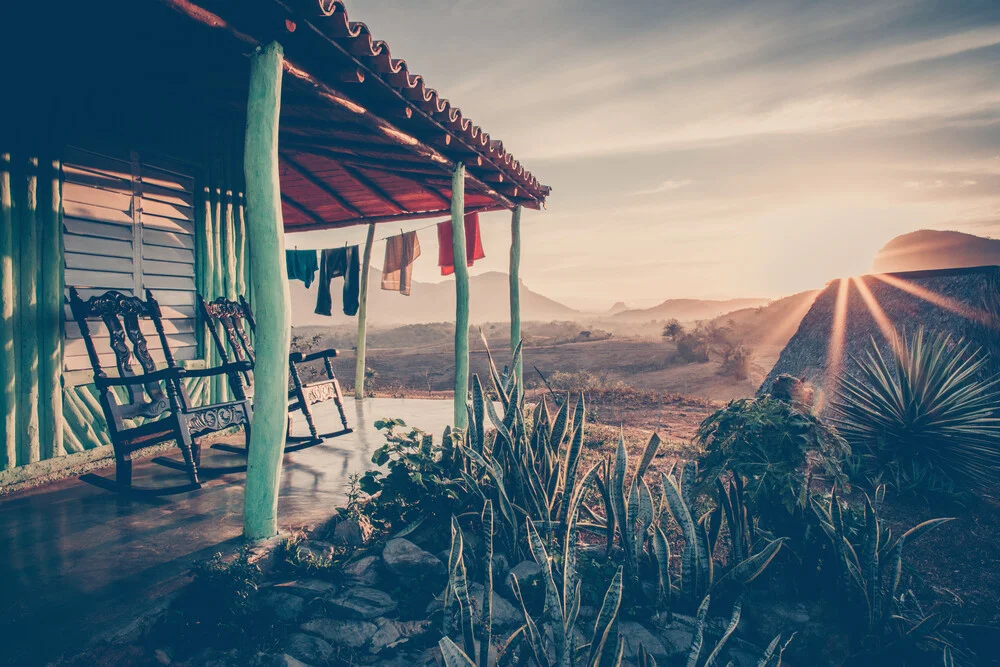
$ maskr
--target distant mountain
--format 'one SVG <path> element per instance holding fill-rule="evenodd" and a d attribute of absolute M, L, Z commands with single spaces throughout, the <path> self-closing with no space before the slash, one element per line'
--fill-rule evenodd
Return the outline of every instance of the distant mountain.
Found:
<path fill-rule="evenodd" d="M 877 252 L 872 265 L 872 273 L 881 273 L 935 269 L 968 267 L 1000 264 L 1000 240 L 981 237 L 965 233 L 952 231 L 921 230 L 898 236 L 891 240 Z"/>
<path fill-rule="evenodd" d="M 802 319 L 808 311 L 820 290 L 809 290 L 778 299 L 763 307 L 746 308 L 723 314 L 713 321 L 720 326 L 732 326 L 742 341 L 753 344 L 784 345 L 797 330 Z"/>
<path fill-rule="evenodd" d="M 453 321 L 455 317 L 455 285 L 451 279 L 439 283 L 413 282 L 410 296 L 380 289 L 381 272 L 372 267 L 370 276 L 368 306 L 368 323 L 375 325 L 393 325 Z M 507 273 L 489 272 L 470 277 L 470 320 L 474 323 L 509 320 L 509 285 Z M 317 315 L 314 311 L 318 288 L 315 283 L 307 290 L 301 281 L 290 281 L 293 326 L 333 326 L 357 321 L 355 317 L 348 317 L 342 313 L 340 291 L 343 285 L 342 279 L 334 279 L 334 312 L 332 317 Z M 520 295 L 522 319 L 528 321 L 574 320 L 584 317 L 582 313 L 533 291 L 522 283 Z"/>
<path fill-rule="evenodd" d="M 628 307 L 624 301 L 618 301 L 612 306 L 608 312 L 611 315 L 615 315 L 621 312 L 628 310 Z"/>
<path fill-rule="evenodd" d="M 614 319 L 621 320 L 642 322 L 654 320 L 663 320 L 676 319 L 684 321 L 711 319 L 732 311 L 767 305 L 768 299 L 748 298 L 723 300 L 679 299 L 669 299 L 652 308 L 623 310 L 614 315 Z"/>

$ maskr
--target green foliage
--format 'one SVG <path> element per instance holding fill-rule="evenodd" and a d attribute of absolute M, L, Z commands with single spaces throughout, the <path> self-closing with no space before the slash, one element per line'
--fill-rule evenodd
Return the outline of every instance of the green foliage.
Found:
<path fill-rule="evenodd" d="M 909 341 L 899 338 L 893 342 L 893 358 L 886 360 L 873 340 L 863 359 L 854 359 L 856 374 L 841 376 L 834 405 L 834 425 L 862 457 L 862 469 L 870 476 L 891 482 L 899 490 L 995 489 L 1000 478 L 1000 377 L 985 378 L 987 357 L 969 343 L 943 334 L 929 336 L 921 328 Z"/>
<path fill-rule="evenodd" d="M 916 600 L 912 592 L 901 589 L 904 546 L 936 527 L 953 519 L 939 518 L 926 521 L 908 530 L 893 541 L 890 529 L 879 515 L 885 494 L 885 485 L 875 489 L 874 501 L 865 495 L 864 528 L 857 539 L 852 540 L 845 524 L 845 512 L 834 486 L 828 505 L 815 498 L 811 504 L 823 530 L 830 541 L 847 602 L 861 613 L 846 617 L 860 620 L 863 631 L 855 649 L 871 658 L 881 654 L 922 656 L 929 660 L 929 655 L 947 649 L 949 654 L 956 649 L 947 627 L 949 620 L 938 614 L 927 614 Z"/>
<path fill-rule="evenodd" d="M 446 429 L 441 445 L 436 445 L 432 436 L 414 428 L 408 428 L 401 419 L 383 419 L 375 422 L 376 428 L 383 432 L 387 442 L 375 451 L 371 461 L 385 470 L 371 470 L 362 475 L 359 482 L 360 490 L 373 497 L 371 518 L 397 528 L 410 523 L 418 517 L 432 517 L 444 522 L 460 507 L 467 492 L 464 480 L 457 474 L 454 455 L 457 435 Z"/>
<path fill-rule="evenodd" d="M 675 340 L 684 333 L 684 328 L 677 319 L 672 319 L 667 321 L 662 331 L 662 336 L 667 339 L 671 340 Z"/>
<path fill-rule="evenodd" d="M 719 370 L 719 374 L 741 381 L 746 380 L 750 377 L 753 350 L 745 345 L 737 343 L 728 343 L 721 348 L 722 361 Z"/>
<path fill-rule="evenodd" d="M 703 336 L 698 333 L 681 333 L 676 339 L 677 351 L 677 355 L 680 360 L 685 363 L 706 363 L 710 360 L 709 353 L 709 345 L 707 340 Z"/>
<path fill-rule="evenodd" d="M 706 419 L 697 430 L 696 439 L 706 449 L 701 461 L 703 469 L 702 484 L 710 484 L 727 470 L 747 479 L 750 505 L 760 515 L 770 514 L 782 506 L 789 515 L 805 503 L 809 478 L 843 482 L 842 461 L 850 452 L 849 447 L 839 435 L 813 415 L 786 402 L 767 396 L 733 401 Z"/>

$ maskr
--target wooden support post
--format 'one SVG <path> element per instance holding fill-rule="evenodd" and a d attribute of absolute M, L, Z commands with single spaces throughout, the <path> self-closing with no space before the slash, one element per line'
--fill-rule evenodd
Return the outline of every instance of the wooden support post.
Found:
<path fill-rule="evenodd" d="M 520 223 L 522 210 L 521 206 L 517 206 L 512 210 L 511 227 L 511 240 L 509 266 L 510 314 L 510 345 L 512 354 L 521 340 L 520 290 L 519 272 L 521 240 Z M 523 387 L 523 360 L 519 360 L 518 365 L 510 370 L 516 374 Z"/>
<path fill-rule="evenodd" d="M 366 335 L 367 303 L 371 257 L 375 231 L 375 223 L 370 223 L 368 230 L 365 245 L 360 283 L 360 300 L 358 312 L 358 325 L 356 349 L 356 362 L 354 392 L 355 400 L 362 400 L 364 396 L 364 390 L 366 366 Z"/>
<path fill-rule="evenodd" d="M 469 380 L 469 281 L 464 223 L 464 207 L 465 165 L 459 162 L 454 169 L 452 179 L 451 211 L 452 239 L 456 288 L 456 324 L 454 345 L 455 361 L 454 427 L 464 429 L 467 425 L 467 400 Z"/>
<path fill-rule="evenodd" d="M 42 459 L 63 456 L 63 391 L 61 383 L 62 365 L 62 338 L 61 319 L 63 308 L 63 259 L 61 211 L 60 162 L 54 159 L 51 163 L 51 171 L 46 174 L 48 195 L 46 200 L 47 208 L 41 215 L 41 227 L 38 342 L 42 352 L 40 368 L 40 437 Z"/>
<path fill-rule="evenodd" d="M 27 162 L 25 199 L 18 222 L 19 228 L 19 246 L 18 250 L 19 278 L 18 291 L 21 329 L 18 376 L 18 420 L 19 442 L 18 465 L 35 462 L 40 459 L 39 435 L 39 391 L 38 374 L 39 356 L 37 332 L 38 293 L 37 288 L 39 270 L 38 257 L 39 238 L 37 220 L 37 184 L 38 158 L 31 157 Z"/>
<path fill-rule="evenodd" d="M 248 98 L 244 160 L 247 207 L 247 236 L 251 266 L 251 288 L 254 294 L 257 321 L 254 411 L 254 418 L 248 458 L 244 507 L 244 536 L 252 541 L 276 536 L 278 493 L 288 414 L 287 390 L 291 319 L 289 290 L 286 272 L 278 158 L 278 136 L 284 49 L 275 41 L 252 54 Z"/>
<path fill-rule="evenodd" d="M 14 340 L 16 308 L 16 296 L 14 270 L 14 226 L 12 218 L 11 157 L 9 153 L 3 153 L 0 157 L 0 470 L 10 469 L 16 466 L 16 360 Z"/>

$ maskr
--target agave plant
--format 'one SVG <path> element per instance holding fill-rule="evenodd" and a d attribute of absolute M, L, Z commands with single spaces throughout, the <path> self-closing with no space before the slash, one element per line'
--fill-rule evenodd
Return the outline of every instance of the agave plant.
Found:
<path fill-rule="evenodd" d="M 887 360 L 873 340 L 863 359 L 854 359 L 857 373 L 842 375 L 835 399 L 833 424 L 856 450 L 864 451 L 881 470 L 888 470 L 899 486 L 951 487 L 955 483 L 972 488 L 995 488 L 1000 477 L 1000 377 L 986 377 L 987 356 L 967 342 L 944 334 L 928 335 L 922 328 L 908 341 L 898 336 L 893 342 L 893 357 Z"/>

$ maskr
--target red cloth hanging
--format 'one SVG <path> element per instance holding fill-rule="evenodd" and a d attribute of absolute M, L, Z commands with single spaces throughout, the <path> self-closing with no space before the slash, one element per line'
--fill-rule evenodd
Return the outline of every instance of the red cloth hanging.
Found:
<path fill-rule="evenodd" d="M 465 214 L 464 221 L 466 248 L 467 266 L 472 267 L 475 261 L 485 258 L 485 254 L 482 243 L 478 213 Z M 442 275 L 450 275 L 454 273 L 454 258 L 452 228 L 450 220 L 437 224 L 439 247 L 439 263 Z"/>

